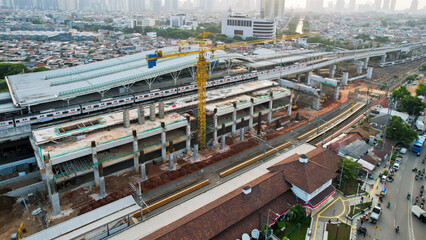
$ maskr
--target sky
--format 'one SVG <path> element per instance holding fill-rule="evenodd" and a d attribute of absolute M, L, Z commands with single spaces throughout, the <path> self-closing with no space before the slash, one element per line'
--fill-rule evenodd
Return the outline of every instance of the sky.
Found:
<path fill-rule="evenodd" d="M 286 0 L 286 7 L 289 8 L 291 7 L 296 8 L 304 8 L 306 5 L 305 1 L 297 0 Z M 396 0 L 396 10 L 403 10 L 409 8 L 411 4 L 412 0 Z M 357 4 L 372 3 L 375 1 L 373 0 L 357 0 L 356 2 Z M 420 9 L 426 6 L 426 0 L 418 0 L 419 4 L 419 9 Z M 328 2 L 330 2 L 330 0 L 324 0 L 324 7 L 328 6 Z M 349 0 L 345 0 L 347 6 L 349 4 Z M 331 1 L 335 3 L 338 0 L 333 0 Z"/>

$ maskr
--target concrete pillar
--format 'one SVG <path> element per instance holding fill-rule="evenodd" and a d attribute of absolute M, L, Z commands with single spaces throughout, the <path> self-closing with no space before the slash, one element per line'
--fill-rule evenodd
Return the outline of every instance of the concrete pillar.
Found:
<path fill-rule="evenodd" d="M 226 146 L 225 141 L 225 135 L 223 135 L 225 134 L 221 135 L 221 150 L 224 150 Z"/>
<path fill-rule="evenodd" d="M 159 119 L 163 119 L 164 117 L 164 102 L 161 101 L 159 104 Z"/>
<path fill-rule="evenodd" d="M 240 141 L 244 141 L 244 127 L 241 127 L 240 130 Z"/>
<path fill-rule="evenodd" d="M 307 72 L 305 76 L 306 85 L 310 86 L 311 82 L 312 71 L 308 72 Z"/>
<path fill-rule="evenodd" d="M 330 78 L 334 79 L 335 75 L 336 67 L 336 65 L 331 65 L 329 71 L 330 69 L 329 76 Z"/>
<path fill-rule="evenodd" d="M 134 167 L 136 172 L 139 172 L 139 151 L 138 142 L 137 131 L 135 130 L 132 131 L 133 137 L 133 142 L 134 162 Z"/>
<path fill-rule="evenodd" d="M 198 157 L 198 144 L 194 144 L 193 153 L 193 161 L 195 162 L 199 160 Z"/>
<path fill-rule="evenodd" d="M 124 128 L 129 128 L 130 126 L 129 110 L 130 109 L 125 109 L 123 112 L 123 124 Z"/>
<path fill-rule="evenodd" d="M 99 187 L 100 181 L 99 167 L 97 155 L 96 142 L 94 141 L 91 142 L 92 150 L 92 156 L 93 168 L 94 178 L 96 186 L 97 187 Z"/>
<path fill-rule="evenodd" d="M 250 130 L 253 126 L 254 105 L 254 100 L 252 97 L 251 99 L 250 112 L 249 116 L 250 114 L 249 119 L 249 128 Z"/>
<path fill-rule="evenodd" d="M 143 182 L 147 180 L 146 173 L 146 167 L 145 163 L 142 163 L 140 166 L 141 178 L 141 182 Z"/>
<path fill-rule="evenodd" d="M 60 202 L 59 193 L 55 193 L 53 194 L 52 194 L 51 198 L 53 211 L 52 212 L 52 216 L 56 216 L 60 214 L 61 213 Z"/>
<path fill-rule="evenodd" d="M 191 149 L 191 131 L 190 122 L 190 118 L 188 115 L 187 119 L 188 125 L 187 123 L 186 130 L 186 137 L 187 135 L 186 143 L 186 147 L 187 151 L 190 151 Z"/>
<path fill-rule="evenodd" d="M 338 85 L 337 87 L 335 87 L 333 96 L 333 100 L 334 98 L 335 100 L 339 98 L 339 88 L 340 88 Z"/>
<path fill-rule="evenodd" d="M 384 56 L 381 56 L 381 60 L 380 63 L 385 63 L 386 61 L 387 56 L 386 55 L 382 55 Z"/>
<path fill-rule="evenodd" d="M 395 53 L 396 55 L 396 59 L 400 59 L 401 52 L 397 52 Z"/>
<path fill-rule="evenodd" d="M 288 116 L 291 116 L 292 110 L 293 95 L 294 94 L 291 94 L 290 99 L 287 110 L 288 112 Z"/>
<path fill-rule="evenodd" d="M 348 83 L 348 72 L 343 72 L 342 84 L 345 85 L 349 84 Z"/>
<path fill-rule="evenodd" d="M 144 107 L 140 107 L 140 105 L 137 110 L 138 112 L 138 123 L 139 125 L 143 125 L 145 122 L 145 118 Z"/>
<path fill-rule="evenodd" d="M 161 122 L 162 129 L 161 136 L 161 154 L 163 162 L 167 161 L 166 160 L 167 155 L 166 150 L 166 134 L 165 123 L 163 122 Z"/>
<path fill-rule="evenodd" d="M 175 170 L 174 159 L 173 155 L 171 152 L 169 155 L 169 171 L 171 171 Z"/>
<path fill-rule="evenodd" d="M 273 93 L 270 93 L 269 107 L 268 118 L 268 123 L 271 123 L 272 119 L 273 103 Z"/>
<path fill-rule="evenodd" d="M 363 73 L 362 72 L 362 70 L 363 64 L 359 64 L 361 65 L 357 65 L 356 73 L 359 74 Z"/>
<path fill-rule="evenodd" d="M 105 181 L 104 177 L 101 177 L 100 180 L 100 197 L 102 198 L 106 196 L 106 192 Z"/>
<path fill-rule="evenodd" d="M 367 69 L 369 61 L 369 57 L 366 57 L 364 63 L 364 69 Z"/>
<path fill-rule="evenodd" d="M 155 106 L 156 105 L 152 104 L 150 106 L 150 119 L 151 121 L 155 121 L 156 119 Z"/>
<path fill-rule="evenodd" d="M 302 81 L 301 80 L 301 74 L 297 74 L 296 77 L 298 82 Z"/>
<path fill-rule="evenodd" d="M 312 107 L 314 110 L 320 110 L 320 97 L 318 96 L 319 97 L 314 97 L 314 99 Z"/>
<path fill-rule="evenodd" d="M 234 109 L 232 117 L 232 131 L 231 129 L 232 135 L 234 135 L 236 131 L 237 119 L 237 106 L 235 102 L 234 105 L 233 103 Z"/>
<path fill-rule="evenodd" d="M 217 129 L 218 121 L 217 110 L 215 107 L 215 114 L 213 116 L 213 123 L 214 127 L 213 132 L 213 141 L 216 142 L 217 142 Z"/>
<path fill-rule="evenodd" d="M 372 78 L 373 71 L 373 67 L 368 67 L 367 70 L 367 74 L 366 78 L 369 80 L 373 79 Z"/>

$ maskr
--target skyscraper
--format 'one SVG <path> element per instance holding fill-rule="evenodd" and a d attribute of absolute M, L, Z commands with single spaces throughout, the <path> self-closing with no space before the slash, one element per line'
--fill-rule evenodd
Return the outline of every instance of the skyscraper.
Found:
<path fill-rule="evenodd" d="M 273 18 L 277 17 L 278 18 L 282 18 L 284 17 L 285 5 L 285 0 L 261 0 L 261 9 L 260 14 L 261 12 L 261 18 Z"/>
<path fill-rule="evenodd" d="M 345 0 L 337 0 L 336 5 L 336 9 L 339 11 L 343 11 L 345 7 Z"/>
<path fill-rule="evenodd" d="M 389 10 L 390 6 L 390 0 L 384 0 L 383 3 L 383 8 L 381 9 L 385 10 Z"/>
<path fill-rule="evenodd" d="M 391 0 L 390 9 L 391 11 L 395 11 L 396 0 Z"/>
<path fill-rule="evenodd" d="M 350 0 L 349 5 L 349 11 L 354 12 L 355 12 L 356 8 L 356 0 Z"/>
<path fill-rule="evenodd" d="M 376 11 L 379 11 L 381 9 L 382 1 L 383 0 L 375 0 L 374 5 Z"/>
<path fill-rule="evenodd" d="M 410 11 L 417 11 L 418 7 L 418 0 L 413 0 L 410 7 Z"/>
<path fill-rule="evenodd" d="M 150 0 L 150 7 L 151 11 L 153 11 L 159 13 L 161 9 L 162 5 L 162 1 L 160 0 Z"/>
<path fill-rule="evenodd" d="M 309 10 L 314 11 L 318 11 L 322 10 L 324 4 L 324 0 L 307 0 L 306 3 L 306 9 Z"/>

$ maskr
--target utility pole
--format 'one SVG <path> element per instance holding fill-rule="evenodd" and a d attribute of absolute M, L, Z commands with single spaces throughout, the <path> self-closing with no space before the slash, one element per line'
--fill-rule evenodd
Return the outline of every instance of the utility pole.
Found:
<path fill-rule="evenodd" d="M 389 103 L 388 113 L 386 119 L 386 123 L 384 131 L 384 135 L 383 139 L 382 148 L 381 150 L 383 151 L 386 143 L 386 134 L 389 122 L 389 119 L 391 115 L 393 102 L 393 98 L 391 97 L 389 101 L 390 105 Z"/>

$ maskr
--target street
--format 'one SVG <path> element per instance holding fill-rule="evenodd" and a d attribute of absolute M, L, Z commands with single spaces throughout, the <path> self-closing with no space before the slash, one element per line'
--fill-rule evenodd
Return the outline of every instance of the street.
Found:
<path fill-rule="evenodd" d="M 382 208 L 383 212 L 381 217 L 377 223 L 373 224 L 369 222 L 364 223 L 363 226 L 367 228 L 368 232 L 366 239 L 408 239 L 412 240 L 417 239 L 423 239 L 426 235 L 426 225 L 423 223 L 416 217 L 411 214 L 411 207 L 415 200 L 415 196 L 419 195 L 420 187 L 425 184 L 425 180 L 414 180 L 415 173 L 411 171 L 415 167 L 423 169 L 426 165 L 421 163 L 421 157 L 417 157 L 415 153 L 408 151 L 399 171 L 396 172 L 395 181 L 386 183 L 387 193 L 383 199 Z M 379 183 L 375 193 L 379 193 L 385 184 Z M 395 228 L 397 226 L 401 227 L 399 233 L 396 233 Z M 374 205 L 376 205 L 378 200 L 374 193 Z M 412 197 L 408 200 L 406 195 L 410 192 Z M 387 208 L 387 201 L 391 203 L 390 208 Z M 424 156 L 426 151 L 423 149 L 421 156 Z M 360 235 L 358 235 L 360 239 L 364 238 Z"/>

